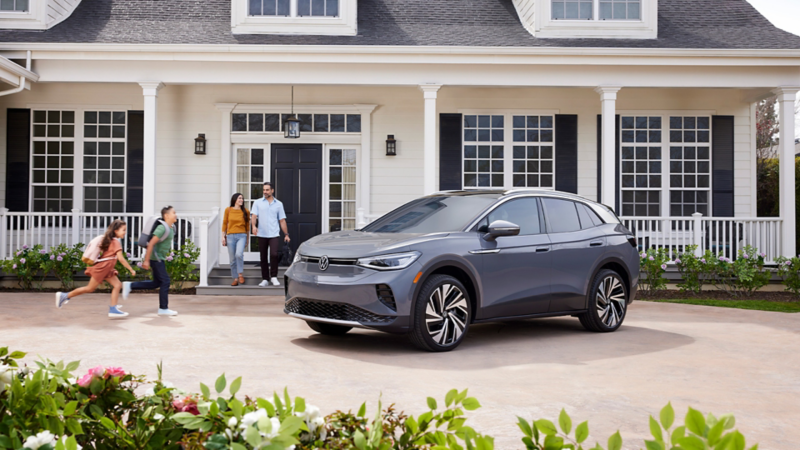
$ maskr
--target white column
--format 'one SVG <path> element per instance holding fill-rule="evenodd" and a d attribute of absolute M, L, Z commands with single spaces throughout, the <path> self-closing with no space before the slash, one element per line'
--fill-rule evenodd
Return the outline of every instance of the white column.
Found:
<path fill-rule="evenodd" d="M 601 96 L 602 127 L 601 160 L 597 162 L 600 166 L 601 178 L 601 197 L 599 201 L 617 211 L 616 198 L 616 158 L 615 154 L 616 138 L 616 106 L 617 92 L 622 88 L 618 86 L 600 86 L 595 89 Z"/>
<path fill-rule="evenodd" d="M 418 86 L 424 92 L 424 135 L 423 182 L 423 194 L 427 195 L 437 191 L 436 182 L 436 138 L 437 134 L 436 125 L 436 104 L 437 94 L 442 85 L 435 84 L 427 84 Z"/>
<path fill-rule="evenodd" d="M 220 204 L 225 205 L 229 204 L 230 198 L 235 190 L 235 180 L 233 180 L 233 170 L 232 168 L 233 160 L 231 136 L 232 110 L 236 107 L 237 103 L 218 103 L 214 106 L 221 112 L 220 152 Z M 244 205 L 249 208 L 250 205 Z"/>
<path fill-rule="evenodd" d="M 9 211 L 8 208 L 0 207 L 0 259 L 7 259 L 11 254 L 7 255 L 8 248 L 8 244 L 7 240 L 9 227 L 8 226 L 8 215 Z"/>
<path fill-rule="evenodd" d="M 143 162 L 143 211 L 145 218 L 155 214 L 157 209 L 155 200 L 156 170 L 156 145 L 157 135 L 156 131 L 157 123 L 157 99 L 158 91 L 165 86 L 163 83 L 156 81 L 139 83 L 143 89 L 144 103 L 144 144 L 143 149 L 144 153 Z"/>
<path fill-rule="evenodd" d="M 357 104 L 356 106 L 361 115 L 361 146 L 359 158 L 357 165 L 358 174 L 357 179 L 357 209 L 361 210 L 364 214 L 370 214 L 371 208 L 371 153 L 372 155 L 371 114 L 378 105 Z M 361 228 L 363 225 L 356 224 L 357 228 Z"/>
<path fill-rule="evenodd" d="M 796 220 L 795 195 L 795 146 L 794 142 L 795 136 L 795 104 L 800 87 L 781 87 L 774 91 L 778 98 L 780 133 L 779 149 L 780 167 L 780 215 L 782 219 L 782 228 L 783 229 L 781 256 L 791 257 L 795 255 L 796 245 L 795 229 L 797 225 Z"/>

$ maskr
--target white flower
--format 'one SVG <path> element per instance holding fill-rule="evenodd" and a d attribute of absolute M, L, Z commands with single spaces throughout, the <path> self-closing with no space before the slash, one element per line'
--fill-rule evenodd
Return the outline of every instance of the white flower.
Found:
<path fill-rule="evenodd" d="M 271 440 L 279 435 L 279 430 L 281 425 L 279 419 L 276 417 L 271 417 L 270 419 L 271 429 L 269 433 L 261 431 L 261 436 L 266 440 L 265 445 L 269 445 Z"/>
<path fill-rule="evenodd" d="M 14 368 L 4 365 L 0 365 L 0 393 L 4 392 L 8 386 L 12 383 L 14 375 L 13 372 Z"/>
<path fill-rule="evenodd" d="M 144 395 L 148 397 L 156 396 L 155 395 L 154 387 L 150 387 L 145 391 Z"/>
<path fill-rule="evenodd" d="M 54 435 L 49 431 L 43 431 L 34 436 L 32 435 L 28 437 L 22 447 L 32 450 L 37 450 L 41 447 L 45 445 L 49 445 L 54 447 L 56 443 L 56 439 Z"/>
<path fill-rule="evenodd" d="M 160 414 L 161 413 L 157 413 L 153 415 L 153 419 L 159 421 L 163 419 L 164 419 L 164 415 Z"/>
<path fill-rule="evenodd" d="M 258 422 L 259 418 L 263 417 L 267 417 L 267 411 L 263 408 L 246 414 L 242 417 L 240 427 L 241 428 L 246 430 L 250 426 Z"/>
<path fill-rule="evenodd" d="M 319 408 L 313 405 L 307 405 L 304 412 L 296 412 L 295 415 L 302 418 L 306 423 L 309 430 L 312 436 L 315 435 L 318 429 L 322 428 L 321 435 L 326 435 L 326 431 L 324 428 L 325 421 L 320 412 Z M 324 437 L 322 437 L 323 441 Z"/>
<path fill-rule="evenodd" d="M 228 424 L 227 424 L 229 428 L 235 428 L 238 422 L 236 417 L 234 416 L 229 419 Z"/>

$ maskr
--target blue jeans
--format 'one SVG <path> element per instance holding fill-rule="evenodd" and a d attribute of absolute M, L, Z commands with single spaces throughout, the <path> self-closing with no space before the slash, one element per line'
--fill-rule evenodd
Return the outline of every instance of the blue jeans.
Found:
<path fill-rule="evenodd" d="M 168 309 L 168 296 L 170 284 L 170 279 L 166 269 L 165 261 L 150 260 L 150 265 L 153 276 L 153 280 L 140 282 L 135 282 L 131 284 L 131 290 L 148 290 L 159 289 L 159 309 Z"/>
<path fill-rule="evenodd" d="M 243 233 L 227 234 L 227 245 L 230 261 L 230 265 L 231 275 L 233 279 L 237 279 L 239 274 L 243 274 L 243 269 L 244 261 L 243 261 L 246 242 L 247 240 L 247 234 Z"/>

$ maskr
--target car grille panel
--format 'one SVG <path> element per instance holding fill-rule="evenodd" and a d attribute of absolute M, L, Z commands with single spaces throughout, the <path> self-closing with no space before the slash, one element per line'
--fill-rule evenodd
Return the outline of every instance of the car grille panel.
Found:
<path fill-rule="evenodd" d="M 387 324 L 393 321 L 396 317 L 378 315 L 358 307 L 347 304 L 333 303 L 307 299 L 294 298 L 285 304 L 285 312 L 314 317 L 337 320 L 365 323 Z"/>

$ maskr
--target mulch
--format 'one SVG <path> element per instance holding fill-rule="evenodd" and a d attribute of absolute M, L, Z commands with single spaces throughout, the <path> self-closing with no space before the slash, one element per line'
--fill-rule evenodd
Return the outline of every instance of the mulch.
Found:
<path fill-rule="evenodd" d="M 796 302 L 800 301 L 800 297 L 790 292 L 758 291 L 749 297 L 745 296 L 735 297 L 723 291 L 715 290 L 704 290 L 701 294 L 697 294 L 675 290 L 661 290 L 648 293 L 639 289 L 636 299 L 649 300 L 674 299 L 702 299 L 725 300 L 761 300 L 777 302 Z"/>

